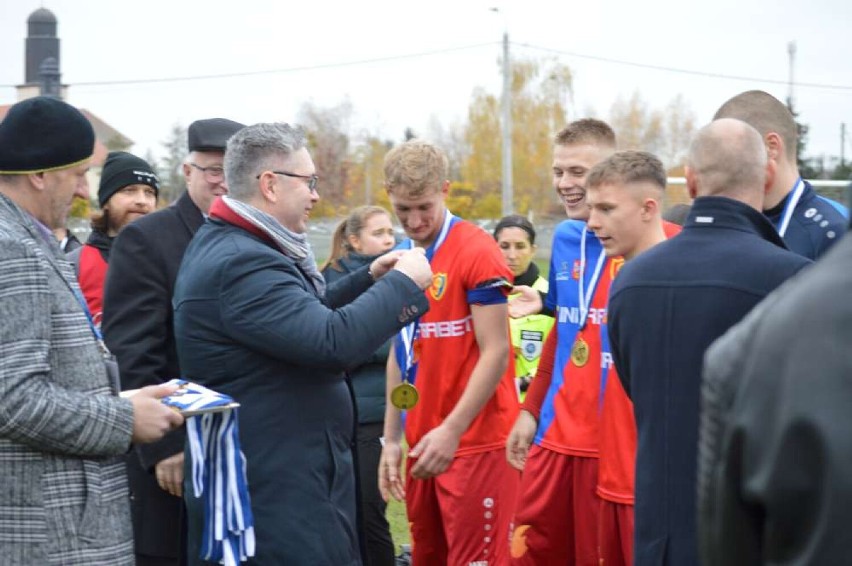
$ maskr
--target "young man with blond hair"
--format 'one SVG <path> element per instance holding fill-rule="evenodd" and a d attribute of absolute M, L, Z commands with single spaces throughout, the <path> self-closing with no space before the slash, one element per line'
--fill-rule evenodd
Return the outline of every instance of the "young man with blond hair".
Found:
<path fill-rule="evenodd" d="M 413 542 L 412 557 L 414 564 L 508 564 L 510 526 L 520 475 L 506 463 L 502 449 L 518 411 L 507 312 L 507 288 L 513 277 L 492 237 L 478 227 L 451 214 L 444 205 L 449 189 L 447 157 L 437 146 L 414 139 L 391 149 L 384 161 L 385 185 L 392 207 L 409 238 L 400 247 L 424 247 L 434 273 L 432 286 L 427 290 L 430 311 L 401 333 L 388 360 L 388 393 L 383 452 L 380 467 L 380 486 L 383 496 L 406 500 Z M 395 404 L 406 408 L 405 433 L 409 449 L 405 481 L 400 477 L 402 414 Z M 420 397 L 416 404 L 406 403 L 413 397 Z"/>
<path fill-rule="evenodd" d="M 515 518 L 511 549 L 514 565 L 563 564 L 597 565 L 597 522 L 599 503 L 595 493 L 598 475 L 598 440 L 599 402 L 604 372 L 601 365 L 610 357 L 601 340 L 601 325 L 605 317 L 609 283 L 615 271 L 614 261 L 607 258 L 599 240 L 586 226 L 589 210 L 586 200 L 586 178 L 592 168 L 616 150 L 615 134 L 605 122 L 593 119 L 583 119 L 570 123 L 556 136 L 553 154 L 553 184 L 569 219 L 558 226 L 554 234 L 546 306 L 555 315 L 556 323 L 545 343 L 538 370 L 507 443 L 507 458 L 515 468 L 523 470 L 519 503 Z M 529 313 L 514 311 L 513 316 Z"/>
<path fill-rule="evenodd" d="M 614 154 L 594 167 L 587 178 L 588 227 L 599 239 L 607 256 L 629 262 L 638 255 L 680 231 L 680 227 L 663 221 L 661 213 L 666 184 L 666 173 L 662 162 L 649 152 L 623 151 Z M 628 566 L 633 564 L 634 486 L 636 447 L 636 430 L 632 403 L 624 391 L 610 357 L 604 361 L 603 400 L 600 410 L 599 463 L 597 494 L 600 499 L 600 513 L 598 519 L 598 548 L 600 564 L 608 566 Z M 610 351 L 605 321 L 601 326 L 601 338 L 605 351 Z M 621 266 L 617 260 L 612 266 Z"/>

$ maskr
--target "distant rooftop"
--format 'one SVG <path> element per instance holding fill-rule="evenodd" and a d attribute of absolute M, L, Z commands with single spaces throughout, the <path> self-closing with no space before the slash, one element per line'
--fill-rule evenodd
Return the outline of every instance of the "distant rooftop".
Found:
<path fill-rule="evenodd" d="M 34 11 L 28 18 L 27 22 L 28 24 L 39 23 L 47 23 L 56 24 L 57 20 L 56 16 L 51 11 L 47 9 L 42 7 Z"/>

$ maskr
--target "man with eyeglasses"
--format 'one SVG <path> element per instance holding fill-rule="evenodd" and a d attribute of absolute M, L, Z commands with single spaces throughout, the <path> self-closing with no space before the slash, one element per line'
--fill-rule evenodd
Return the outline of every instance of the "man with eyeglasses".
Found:
<path fill-rule="evenodd" d="M 344 370 L 361 363 L 389 338 L 430 307 L 422 291 L 432 283 L 432 273 L 422 249 L 390 252 L 326 287 L 306 236 L 310 214 L 320 198 L 316 190 L 315 168 L 303 129 L 282 123 L 262 123 L 246 127 L 229 139 L 224 163 L 231 193 L 214 201 L 208 222 L 200 229 L 189 246 L 176 281 L 174 297 L 174 323 L 177 347 L 186 378 L 231 396 L 240 402 L 240 441 L 245 460 L 256 544 L 251 564 L 302 566 L 359 566 L 363 563 L 359 545 L 354 458 L 355 408 Z M 203 542 L 213 536 L 205 511 L 210 502 L 189 492 L 188 496 L 190 564 L 215 564 L 215 553 Z"/>
<path fill-rule="evenodd" d="M 181 375 L 174 341 L 172 299 L 177 272 L 188 244 L 202 224 L 215 198 L 228 192 L 223 169 L 226 141 L 244 125 L 221 117 L 194 121 L 188 128 L 188 156 L 183 166 L 187 190 L 172 206 L 145 216 L 125 227 L 114 241 L 104 290 L 103 331 L 106 343 L 118 358 L 123 390 L 164 382 Z M 177 430 L 156 443 L 136 448 L 128 457 L 136 557 L 137 566 L 186 564 L 186 523 L 182 492 L 185 431 Z"/>

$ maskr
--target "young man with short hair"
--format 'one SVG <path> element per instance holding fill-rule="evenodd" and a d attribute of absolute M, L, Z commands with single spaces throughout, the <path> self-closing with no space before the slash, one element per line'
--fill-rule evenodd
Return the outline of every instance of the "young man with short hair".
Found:
<path fill-rule="evenodd" d="M 650 153 L 637 151 L 617 152 L 593 168 L 587 179 L 588 227 L 600 240 L 607 256 L 628 261 L 680 231 L 679 226 L 666 223 L 661 218 L 662 202 L 666 185 L 666 173 L 662 162 Z M 636 445 L 636 429 L 632 404 L 624 391 L 610 357 L 604 361 L 603 400 L 600 410 L 599 467 L 596 493 L 600 499 L 600 513 L 598 519 L 598 546 L 600 563 L 609 566 L 630 566 L 633 562 L 633 516 Z M 605 351 L 609 351 L 607 330 L 605 321 L 601 326 L 601 338 Z M 616 274 L 623 262 L 616 260 L 610 264 Z"/>
<path fill-rule="evenodd" d="M 739 94 L 726 101 L 717 111 L 713 119 L 730 118 L 741 120 L 756 129 L 763 138 L 769 157 L 775 168 L 775 179 L 766 194 L 763 206 L 764 215 L 772 222 L 789 249 L 814 261 L 837 242 L 847 229 L 848 210 L 841 204 L 818 195 L 809 183 L 801 178 L 797 163 L 798 128 L 793 115 L 785 104 L 764 91 L 751 90 Z"/>
<path fill-rule="evenodd" d="M 520 499 L 515 518 L 511 552 L 514 565 L 565 564 L 597 565 L 597 522 L 599 503 L 595 493 L 598 475 L 598 429 L 601 382 L 605 375 L 601 364 L 609 355 L 601 341 L 601 326 L 605 317 L 610 279 L 614 276 L 613 260 L 607 258 L 599 240 L 586 226 L 589 210 L 586 200 L 586 177 L 591 169 L 615 151 L 615 134 L 606 123 L 592 118 L 572 122 L 556 136 L 553 162 L 554 188 L 561 199 L 569 219 L 558 226 L 554 235 L 546 307 L 555 313 L 556 323 L 545 344 L 536 378 L 532 383 L 507 444 L 507 456 L 512 466 L 523 470 Z"/>
<path fill-rule="evenodd" d="M 699 564 L 696 534 L 696 507 L 701 368 L 706 348 L 784 281 L 811 262 L 787 249 L 773 226 L 761 212 L 766 189 L 772 185 L 774 168 L 758 131 L 737 119 L 720 119 L 701 129 L 694 137 L 687 158 L 686 179 L 690 196 L 697 197 L 681 234 L 646 251 L 625 264 L 611 287 L 607 326 L 613 360 L 625 391 L 633 402 L 637 434 L 637 459 L 635 478 L 635 565 Z"/>
<path fill-rule="evenodd" d="M 449 189 L 447 158 L 438 147 L 415 139 L 392 149 L 385 158 L 385 185 L 394 211 L 409 238 L 401 247 L 425 247 L 434 274 L 432 286 L 426 291 L 431 310 L 402 332 L 388 360 L 388 401 L 385 422 L 385 441 L 380 468 L 380 485 L 383 496 L 406 500 L 413 542 L 412 556 L 414 564 L 507 564 L 509 531 L 520 475 L 506 463 L 502 448 L 518 411 L 507 312 L 507 287 L 513 277 L 492 237 L 478 227 L 451 214 L 444 205 Z M 406 408 L 405 431 L 409 450 L 405 480 L 401 480 L 401 415 L 394 403 Z M 401 397 L 420 396 L 415 405 L 399 401 Z"/>

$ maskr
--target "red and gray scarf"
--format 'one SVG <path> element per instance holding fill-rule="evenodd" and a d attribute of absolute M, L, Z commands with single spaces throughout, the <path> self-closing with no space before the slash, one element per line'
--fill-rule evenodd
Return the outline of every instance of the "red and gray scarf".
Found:
<path fill-rule="evenodd" d="M 285 255 L 296 261 L 302 271 L 311 283 L 320 297 L 324 296 L 326 287 L 324 279 L 318 270 L 314 254 L 305 234 L 300 234 L 290 231 L 270 215 L 251 205 L 225 195 L 216 199 L 211 207 L 209 216 L 239 227 L 274 245 Z"/>

